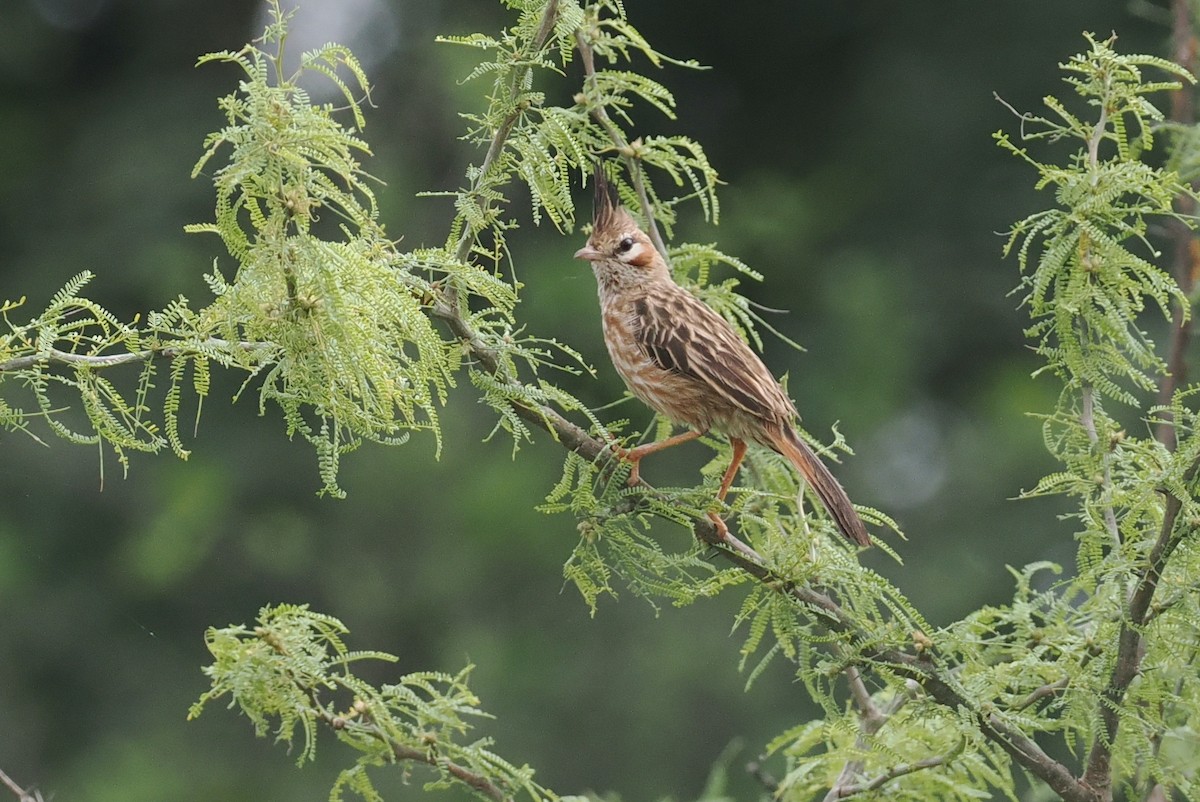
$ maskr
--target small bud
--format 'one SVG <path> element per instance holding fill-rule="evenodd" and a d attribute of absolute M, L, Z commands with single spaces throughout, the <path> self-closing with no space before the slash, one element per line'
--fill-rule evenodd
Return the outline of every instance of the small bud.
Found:
<path fill-rule="evenodd" d="M 589 543 L 594 543 L 598 538 L 599 533 L 598 528 L 592 520 L 582 520 L 577 525 L 577 530 L 582 538 Z"/>
<path fill-rule="evenodd" d="M 914 630 L 911 634 L 917 652 L 920 653 L 931 650 L 934 645 L 932 640 L 924 633 L 919 630 Z"/>

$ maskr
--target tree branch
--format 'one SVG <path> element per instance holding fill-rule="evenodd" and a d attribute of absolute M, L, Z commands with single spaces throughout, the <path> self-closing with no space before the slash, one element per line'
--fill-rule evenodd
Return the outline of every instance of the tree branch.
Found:
<path fill-rule="evenodd" d="M 865 654 L 863 659 L 876 661 L 913 680 L 938 703 L 952 710 L 963 709 L 972 711 L 984 735 L 1007 751 L 1021 766 L 1043 780 L 1067 802 L 1096 802 L 1096 798 L 1066 767 L 1049 756 L 1032 740 L 997 716 L 980 711 L 975 702 L 955 689 L 948 680 L 935 673 L 930 665 L 913 656 L 897 650 L 882 650 Z M 764 584 L 788 596 L 821 618 L 830 630 L 863 641 L 866 635 L 848 613 L 830 596 L 813 587 L 797 584 L 774 574 L 757 553 L 730 534 L 723 538 L 706 515 L 693 519 L 694 536 L 702 542 L 715 548 L 723 558 Z M 513 410 L 524 419 L 548 432 L 567 449 L 593 460 L 606 451 L 607 445 L 544 404 L 529 406 L 512 402 Z M 493 373 L 497 379 L 517 385 L 517 379 L 504 374 L 495 352 L 454 308 L 442 301 L 432 307 L 431 312 L 444 321 L 483 368 Z M 655 492 L 643 483 L 638 483 L 648 492 Z"/>
<path fill-rule="evenodd" d="M 864 750 L 867 746 L 867 739 L 879 731 L 889 718 L 890 714 L 885 715 L 874 702 L 864 682 L 857 666 L 851 665 L 845 669 L 851 695 L 855 705 L 859 710 L 861 731 L 856 740 L 856 746 Z M 852 781 L 864 768 L 864 761 L 856 759 L 847 761 L 829 791 L 824 797 L 823 802 L 833 802 L 857 792 L 848 790 L 854 787 Z M 906 694 L 898 694 L 898 698 L 903 698 Z"/>
<path fill-rule="evenodd" d="M 492 166 L 501 155 L 513 128 L 525 110 L 515 103 L 519 92 L 520 82 L 515 80 L 510 88 L 510 98 L 513 102 L 513 107 L 498 127 L 491 140 L 487 151 L 468 195 L 479 192 L 485 184 Z M 540 53 L 554 29 L 558 14 L 559 0 L 551 0 L 547 4 L 537 33 L 531 43 L 534 53 Z M 479 232 L 473 229 L 466 223 L 455 249 L 455 261 L 465 265 L 476 242 Z M 451 288 L 450 293 L 452 297 L 455 291 Z"/>
<path fill-rule="evenodd" d="M 1070 676 L 1066 676 L 1056 681 L 1043 685 L 1031 692 L 1017 704 L 1011 708 L 1013 712 L 1019 712 L 1026 709 L 1042 699 L 1054 695 L 1068 687 L 1070 680 Z"/>
<path fill-rule="evenodd" d="M 344 718 L 331 713 L 321 704 L 313 688 L 301 688 L 309 699 L 318 719 L 335 731 L 342 730 L 354 725 L 387 746 L 398 761 L 419 763 L 443 770 L 455 778 L 497 802 L 505 802 L 512 799 L 512 795 L 483 775 L 437 755 L 433 749 L 418 749 L 396 740 L 373 722 L 357 722 L 352 725 Z"/>
<path fill-rule="evenodd" d="M 900 655 L 908 660 L 908 670 L 900 672 L 914 679 L 931 698 L 952 710 L 964 709 L 971 712 L 985 736 L 1009 753 L 1019 765 L 1042 780 L 1066 802 L 1098 802 L 1099 798 L 1096 793 L 1079 779 L 1063 764 L 1053 759 L 1030 738 L 995 713 L 981 709 L 977 703 L 962 693 L 941 674 L 922 669 L 917 660 L 906 655 Z M 894 653 L 884 653 L 880 658 L 886 662 Z"/>
<path fill-rule="evenodd" d="M 435 767 L 443 768 L 455 778 L 498 802 L 504 802 L 512 798 L 510 794 L 483 775 L 471 771 L 453 762 L 435 756 L 427 751 L 419 750 L 390 740 L 380 731 L 378 737 L 387 741 L 397 759 L 423 763 Z"/>
<path fill-rule="evenodd" d="M 1130 684 L 1139 672 L 1143 653 L 1142 631 L 1152 616 L 1152 603 L 1166 565 L 1182 537 L 1174 531 L 1183 502 L 1176 495 L 1168 495 L 1160 533 L 1149 554 L 1139 581 L 1130 598 L 1128 612 L 1119 632 L 1117 654 L 1109 684 L 1102 693 L 1099 708 L 1101 727 L 1090 750 L 1083 782 L 1097 791 L 1101 800 L 1111 800 L 1111 751 L 1118 732 L 1120 721 L 1118 709 Z M 1193 464 L 1185 475 L 1185 483 L 1192 483 L 1200 466 L 1198 462 Z"/>
<path fill-rule="evenodd" d="M 955 753 L 928 758 L 910 763 L 894 766 L 868 782 L 840 787 L 836 787 L 824 798 L 828 802 L 879 789 L 888 782 L 899 777 L 922 770 L 932 768 L 946 764 Z"/>

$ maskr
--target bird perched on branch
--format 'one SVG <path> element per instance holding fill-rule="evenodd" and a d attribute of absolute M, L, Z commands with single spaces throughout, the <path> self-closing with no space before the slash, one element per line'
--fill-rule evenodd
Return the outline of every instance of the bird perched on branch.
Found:
<path fill-rule="evenodd" d="M 795 430 L 796 409 L 766 366 L 723 318 L 673 280 L 665 260 L 620 201 L 600 167 L 596 167 L 593 230 L 586 244 L 574 256 L 589 261 L 597 278 L 604 338 L 615 368 L 635 396 L 674 423 L 689 426 L 687 432 L 628 450 L 619 447 L 616 454 L 633 465 L 630 483 L 637 482 L 640 462 L 645 456 L 714 431 L 728 436 L 733 450 L 732 460 L 722 479 L 717 498 L 723 501 L 738 471 L 749 442 L 770 448 L 788 459 L 811 486 L 845 537 L 860 546 L 870 546 L 869 534 L 842 487 Z M 729 531 L 717 514 L 709 513 L 723 538 Z"/>

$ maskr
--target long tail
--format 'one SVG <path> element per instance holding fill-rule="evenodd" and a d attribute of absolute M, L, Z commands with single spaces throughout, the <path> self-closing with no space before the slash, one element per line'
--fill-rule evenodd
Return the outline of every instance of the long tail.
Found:
<path fill-rule="evenodd" d="M 865 526 L 839 482 L 795 431 L 786 426 L 774 443 L 777 450 L 793 464 L 816 493 L 844 536 L 851 541 L 861 546 L 871 546 L 871 541 Z"/>

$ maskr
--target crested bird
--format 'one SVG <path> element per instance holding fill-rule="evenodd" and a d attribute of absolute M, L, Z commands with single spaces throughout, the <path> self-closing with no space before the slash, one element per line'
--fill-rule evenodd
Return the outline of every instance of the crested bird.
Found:
<path fill-rule="evenodd" d="M 795 426 L 797 410 L 769 369 L 723 317 L 674 281 L 667 263 L 621 202 L 598 164 L 595 174 L 593 228 L 586 244 L 574 256 L 589 261 L 597 280 L 604 340 L 615 368 L 633 395 L 675 424 L 689 427 L 682 433 L 630 449 L 614 448 L 619 457 L 632 464 L 630 484 L 638 482 L 641 459 L 651 454 L 714 432 L 727 436 L 732 446 L 732 460 L 721 481 L 717 498 L 724 501 L 751 442 L 783 455 L 813 489 L 843 535 L 858 546 L 871 546 L 869 534 L 841 485 L 799 435 Z M 716 512 L 708 513 L 723 540 L 729 528 Z"/>

